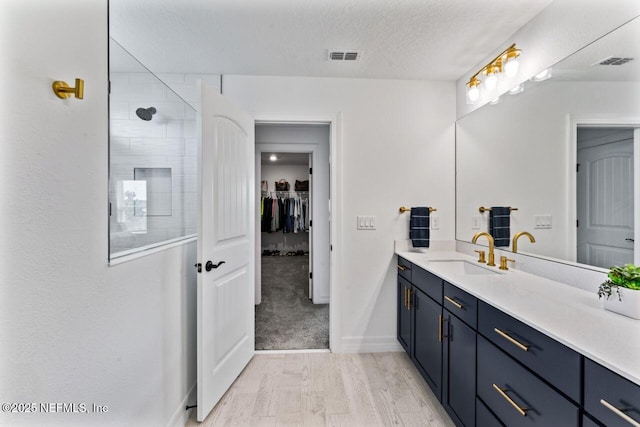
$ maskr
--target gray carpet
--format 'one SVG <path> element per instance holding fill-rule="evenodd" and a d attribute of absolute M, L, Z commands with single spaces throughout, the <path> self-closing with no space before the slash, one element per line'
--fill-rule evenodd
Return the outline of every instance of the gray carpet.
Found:
<path fill-rule="evenodd" d="M 308 288 L 309 256 L 262 256 L 262 303 L 256 306 L 255 317 L 256 321 L 255 336 L 255 350 L 323 349 L 329 349 L 329 304 L 313 304 L 308 298 Z"/>

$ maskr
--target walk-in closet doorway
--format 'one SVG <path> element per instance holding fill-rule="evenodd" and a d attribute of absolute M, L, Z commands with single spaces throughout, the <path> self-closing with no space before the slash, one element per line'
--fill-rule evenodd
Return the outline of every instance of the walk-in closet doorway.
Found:
<path fill-rule="evenodd" d="M 329 166 L 330 123 L 255 123 L 256 144 L 257 216 L 257 247 L 259 251 L 256 264 L 256 285 L 255 350 L 286 350 L 329 349 L 330 255 L 330 170 Z"/>

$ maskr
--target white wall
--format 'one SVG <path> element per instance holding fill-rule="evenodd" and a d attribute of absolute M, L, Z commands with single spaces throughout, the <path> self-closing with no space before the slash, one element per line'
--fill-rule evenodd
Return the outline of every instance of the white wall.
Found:
<path fill-rule="evenodd" d="M 195 382 L 195 270 L 191 267 L 195 259 L 195 243 L 185 245 L 113 267 L 107 266 L 107 133 L 107 1 L 68 0 L 64 2 L 8 0 L 0 3 L 0 75 L 3 81 L 0 100 L 0 357 L 0 402 L 77 403 L 108 405 L 108 414 L 22 414 L 0 413 L 0 425 L 118 426 L 122 425 L 163 426 L 179 422 L 185 398 Z M 72 83 L 76 76 L 85 79 L 85 100 L 59 100 L 51 91 L 51 81 L 59 79 Z"/>
<path fill-rule="evenodd" d="M 476 104 L 470 105 L 466 103 L 466 83 L 473 74 L 513 42 L 524 51 L 521 56 L 520 81 L 524 81 L 623 24 L 634 17 L 640 15 L 640 3 L 636 0 L 554 0 L 551 4 L 527 24 L 510 37 L 500 46 L 496 46 L 495 54 L 489 55 L 456 82 L 457 118 L 461 117 L 496 97 L 496 94 L 481 99 Z M 511 88 L 504 88 L 505 91 Z"/>
<path fill-rule="evenodd" d="M 440 229 L 431 231 L 434 240 L 454 239 L 454 150 L 455 90 L 453 82 L 431 82 L 384 80 L 236 76 L 224 76 L 224 95 L 251 113 L 298 116 L 341 113 L 342 131 L 338 156 L 341 160 L 340 181 L 336 183 L 340 190 L 339 211 L 332 214 L 340 226 L 334 248 L 339 244 L 341 269 L 337 274 L 338 283 L 334 284 L 341 309 L 341 346 L 343 351 L 397 349 L 396 332 L 396 272 L 393 250 L 393 239 L 408 239 L 408 215 L 397 213 L 401 205 L 416 206 L 429 205 L 438 208 L 441 220 Z M 377 215 L 377 229 L 373 231 L 356 231 L 356 215 Z"/>

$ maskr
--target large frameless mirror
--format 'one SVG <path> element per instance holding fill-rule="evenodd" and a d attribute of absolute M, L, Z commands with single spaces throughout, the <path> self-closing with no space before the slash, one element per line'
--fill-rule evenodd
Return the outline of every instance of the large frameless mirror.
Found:
<path fill-rule="evenodd" d="M 510 218 L 511 236 L 523 230 L 533 233 L 535 244 L 523 239 L 518 243 L 518 252 L 603 268 L 626 263 L 639 262 L 638 229 L 640 212 L 635 211 L 639 198 L 640 130 L 640 21 L 636 18 L 573 54 L 515 90 L 502 96 L 498 103 L 486 105 L 458 120 L 456 127 L 456 239 L 469 242 L 475 233 L 488 230 L 489 213 L 479 211 L 480 207 L 512 207 Z"/>

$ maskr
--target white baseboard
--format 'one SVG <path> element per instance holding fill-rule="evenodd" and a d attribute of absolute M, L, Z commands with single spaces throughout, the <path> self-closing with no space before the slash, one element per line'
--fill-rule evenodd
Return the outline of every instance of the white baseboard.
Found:
<path fill-rule="evenodd" d="M 330 303 L 330 299 L 327 295 L 326 297 L 323 297 L 313 298 L 313 304 L 328 304 Z"/>
<path fill-rule="evenodd" d="M 197 382 L 195 382 L 191 387 L 171 418 L 171 419 L 167 425 L 167 427 L 184 427 L 188 421 L 191 410 L 187 411 L 185 408 L 188 404 L 195 404 L 197 396 Z"/>
<path fill-rule="evenodd" d="M 369 337 L 343 337 L 341 341 L 341 353 L 362 353 L 387 352 L 404 351 L 402 347 L 395 336 Z"/>

